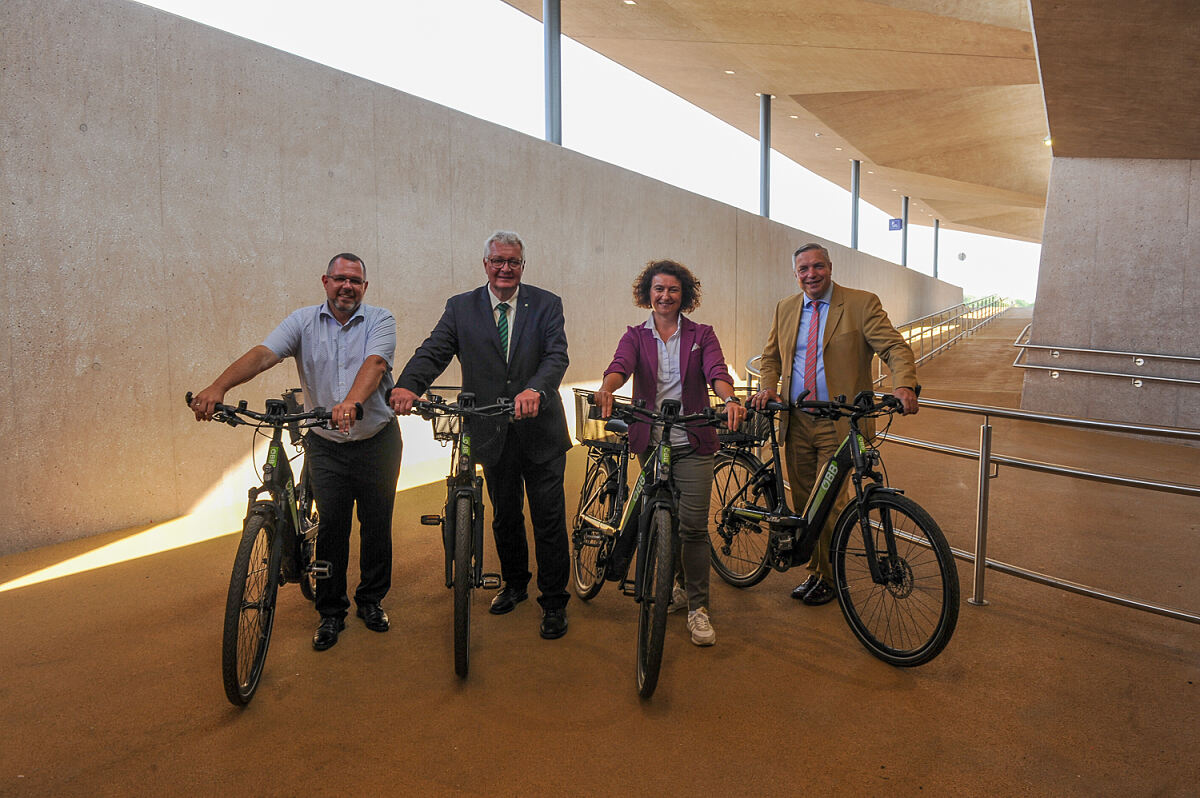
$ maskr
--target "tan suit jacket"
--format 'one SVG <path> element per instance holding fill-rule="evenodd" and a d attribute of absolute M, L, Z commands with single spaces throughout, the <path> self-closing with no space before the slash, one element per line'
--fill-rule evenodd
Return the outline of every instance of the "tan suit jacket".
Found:
<path fill-rule="evenodd" d="M 872 388 L 871 362 L 873 354 L 878 354 L 891 370 L 893 387 L 915 388 L 917 384 L 915 358 L 911 348 L 891 323 L 877 296 L 870 292 L 843 287 L 834 282 L 822 345 L 826 384 L 831 398 L 843 393 L 849 402 L 858 392 Z M 775 388 L 786 400 L 791 394 L 792 367 L 803 306 L 807 298 L 802 292 L 783 299 L 777 304 L 771 329 L 763 351 L 760 367 L 762 387 Z M 789 413 L 780 414 L 779 439 L 785 441 Z M 841 418 L 836 424 L 839 440 L 849 433 L 849 423 Z"/>

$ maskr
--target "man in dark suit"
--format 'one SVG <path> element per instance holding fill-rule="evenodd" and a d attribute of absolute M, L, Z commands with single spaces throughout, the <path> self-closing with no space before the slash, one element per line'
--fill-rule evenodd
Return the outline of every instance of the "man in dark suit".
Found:
<path fill-rule="evenodd" d="M 539 634 L 548 640 L 563 636 L 567 630 L 566 607 L 569 557 L 563 482 L 567 450 L 572 446 L 558 389 L 568 364 L 561 298 L 547 291 L 521 282 L 525 262 L 523 241 L 513 232 L 496 232 L 485 243 L 483 265 L 488 284 L 449 299 L 439 323 L 404 367 L 389 401 L 395 412 L 408 415 L 414 402 L 457 356 L 462 370 L 463 390 L 475 393 L 478 404 L 491 404 L 503 396 L 514 400 L 515 423 L 477 424 L 472 429 L 475 456 L 482 466 L 493 511 L 493 530 L 504 585 L 491 604 L 491 614 L 506 614 L 527 597 L 527 585 L 531 577 L 524 521 L 522 491 L 528 496 L 538 570 L 537 581 L 543 615 Z"/>

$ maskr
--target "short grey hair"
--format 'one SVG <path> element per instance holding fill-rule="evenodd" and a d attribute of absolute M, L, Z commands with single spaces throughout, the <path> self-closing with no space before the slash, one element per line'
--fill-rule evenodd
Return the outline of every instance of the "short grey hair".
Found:
<path fill-rule="evenodd" d="M 799 247 L 792 255 L 793 267 L 796 259 L 801 254 L 808 251 L 819 250 L 824 257 L 825 261 L 832 265 L 832 260 L 827 248 L 817 243 L 809 243 Z"/>
<path fill-rule="evenodd" d="M 509 231 L 497 231 L 490 236 L 485 242 L 483 255 L 486 259 L 490 254 L 490 248 L 493 243 L 516 246 L 520 249 L 521 255 L 523 261 L 525 250 L 523 242 L 517 233 Z"/>

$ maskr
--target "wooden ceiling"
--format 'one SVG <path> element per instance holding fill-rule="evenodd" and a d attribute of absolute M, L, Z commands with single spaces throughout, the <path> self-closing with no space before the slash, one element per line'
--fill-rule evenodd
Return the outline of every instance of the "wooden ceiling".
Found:
<path fill-rule="evenodd" d="M 634 6 L 619 0 L 561 0 L 562 33 L 686 99 L 750 135 L 758 137 L 758 93 L 772 93 L 772 147 L 817 174 L 848 189 L 851 159 L 862 160 L 861 195 L 870 203 L 899 216 L 901 195 L 911 196 L 910 220 L 918 225 L 939 218 L 944 227 L 1039 242 L 1052 152 L 1043 139 L 1054 132 L 1054 154 L 1129 157 L 1196 157 L 1199 79 L 1196 0 L 1147 0 L 1132 7 L 1124 0 L 1032 0 L 1043 74 L 1040 82 L 1028 0 L 640 0 Z M 1166 134 L 1181 127 L 1179 119 L 1151 114 L 1176 86 L 1169 80 L 1147 95 L 1144 75 L 1166 59 L 1191 80 L 1190 94 L 1174 102 L 1178 117 L 1192 116 L 1173 145 Z M 1140 48 L 1132 66 L 1118 45 L 1128 24 L 1121 16 L 1137 15 L 1136 43 L 1152 37 L 1155 48 Z M 1114 128 L 1111 113 L 1131 102 L 1144 112 Z M 540 20 L 543 0 L 505 0 Z M 1151 133 L 1159 143 L 1153 150 L 1133 146 Z M 1164 43 L 1171 55 L 1155 55 Z M 1146 7 L 1162 5 L 1158 17 Z"/>

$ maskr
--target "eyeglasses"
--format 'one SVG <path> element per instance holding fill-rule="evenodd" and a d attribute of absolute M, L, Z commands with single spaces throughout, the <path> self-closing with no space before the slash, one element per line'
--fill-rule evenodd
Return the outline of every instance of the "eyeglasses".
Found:
<path fill-rule="evenodd" d="M 354 276 L 328 275 L 332 281 L 339 285 L 347 283 L 353 286 L 360 287 L 366 282 L 361 278 Z"/>
<path fill-rule="evenodd" d="M 509 259 L 490 257 L 486 259 L 488 263 L 492 268 L 498 269 L 506 265 L 513 269 L 520 268 L 523 264 L 523 259 Z"/>

